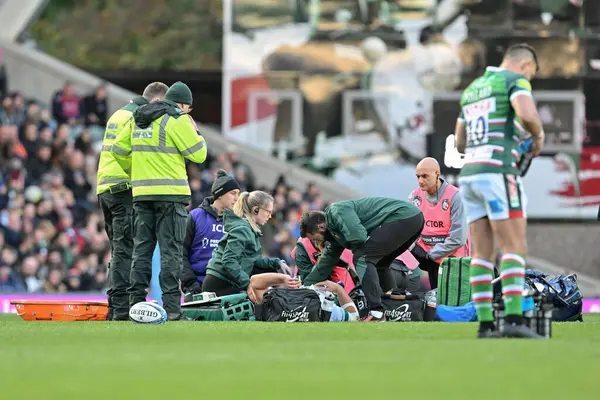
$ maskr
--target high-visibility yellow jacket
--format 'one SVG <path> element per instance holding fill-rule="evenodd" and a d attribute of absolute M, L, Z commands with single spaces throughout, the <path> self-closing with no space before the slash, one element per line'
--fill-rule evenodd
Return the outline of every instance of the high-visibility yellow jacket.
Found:
<path fill-rule="evenodd" d="M 114 113 L 110 118 L 107 123 L 103 140 L 102 150 L 100 156 L 97 175 L 97 186 L 96 193 L 100 194 L 108 191 L 111 185 L 125 182 L 130 184 L 130 171 L 123 169 L 115 159 L 111 153 L 112 146 L 117 134 L 133 116 L 133 113 L 142 105 L 149 103 L 143 96 L 138 96 L 133 99 L 126 105 Z"/>
<path fill-rule="evenodd" d="M 185 163 L 185 158 L 197 163 L 201 163 L 205 161 L 207 154 L 207 148 L 204 138 L 198 134 L 195 124 L 191 118 L 173 103 L 169 101 L 153 102 L 140 108 L 134 113 L 134 118 L 119 132 L 112 148 L 112 154 L 123 169 L 131 168 L 131 179 L 134 201 L 171 201 L 189 203 L 191 193 Z"/>

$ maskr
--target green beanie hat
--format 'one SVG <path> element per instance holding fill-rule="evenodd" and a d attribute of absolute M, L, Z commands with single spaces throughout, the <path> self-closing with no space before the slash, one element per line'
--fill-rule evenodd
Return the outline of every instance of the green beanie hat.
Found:
<path fill-rule="evenodd" d="M 165 98 L 167 100 L 177 103 L 192 105 L 193 101 L 192 93 L 189 87 L 185 83 L 178 81 L 171 86 L 166 93 Z"/>

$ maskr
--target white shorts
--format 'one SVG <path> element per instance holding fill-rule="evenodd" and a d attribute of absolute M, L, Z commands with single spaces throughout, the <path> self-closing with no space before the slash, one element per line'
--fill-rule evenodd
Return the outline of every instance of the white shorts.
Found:
<path fill-rule="evenodd" d="M 527 201 L 525 193 L 523 189 L 522 178 L 514 175 L 508 175 L 497 173 L 482 173 L 482 174 L 460 177 L 458 181 L 461 195 L 463 199 L 467 216 L 468 222 L 471 223 L 479 219 L 487 217 L 491 220 L 504 220 L 514 218 L 526 218 L 526 209 Z"/>

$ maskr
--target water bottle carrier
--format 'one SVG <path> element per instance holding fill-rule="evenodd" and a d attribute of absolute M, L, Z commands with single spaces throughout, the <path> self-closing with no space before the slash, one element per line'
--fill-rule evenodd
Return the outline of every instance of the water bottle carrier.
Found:
<path fill-rule="evenodd" d="M 535 294 L 523 297 L 523 314 L 525 325 L 542 337 L 547 338 L 552 338 L 552 313 L 555 306 L 544 297 L 539 294 Z M 505 311 L 503 301 L 497 301 L 493 303 L 494 311 L 494 316 L 497 330 L 502 332 L 505 324 Z"/>

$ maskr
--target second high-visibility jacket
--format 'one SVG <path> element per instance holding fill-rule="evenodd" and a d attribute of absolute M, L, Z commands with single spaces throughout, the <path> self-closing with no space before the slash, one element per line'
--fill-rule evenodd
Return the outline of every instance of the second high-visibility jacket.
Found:
<path fill-rule="evenodd" d="M 198 134 L 196 126 L 191 117 L 173 103 L 169 101 L 159 101 L 141 107 L 134 113 L 134 117 L 119 133 L 112 147 L 112 154 L 123 169 L 131 168 L 131 179 L 134 201 L 172 201 L 188 203 L 191 196 L 185 162 L 185 158 L 197 163 L 201 163 L 205 161 L 207 154 L 207 148 L 204 138 Z"/>

